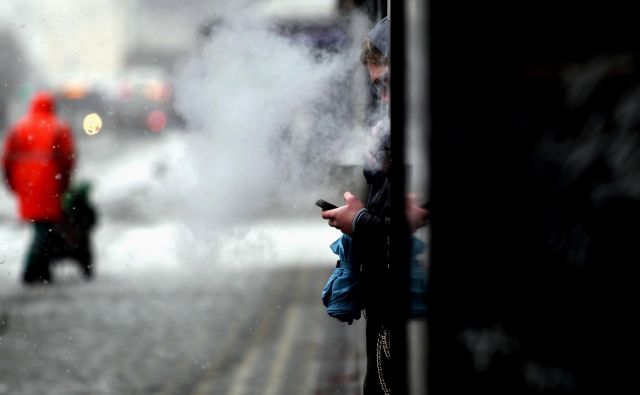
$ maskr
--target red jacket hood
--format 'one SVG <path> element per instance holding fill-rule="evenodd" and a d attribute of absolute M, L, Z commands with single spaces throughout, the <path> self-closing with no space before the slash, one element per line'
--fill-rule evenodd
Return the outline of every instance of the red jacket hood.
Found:
<path fill-rule="evenodd" d="M 31 106 L 30 113 L 34 115 L 53 114 L 55 109 L 55 100 L 54 96 L 50 93 L 45 91 L 41 91 L 35 94 L 31 102 Z"/>

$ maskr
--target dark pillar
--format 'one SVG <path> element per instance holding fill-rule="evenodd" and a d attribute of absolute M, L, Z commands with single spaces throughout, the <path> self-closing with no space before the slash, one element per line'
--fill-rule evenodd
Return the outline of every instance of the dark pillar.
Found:
<path fill-rule="evenodd" d="M 393 262 L 391 277 L 393 305 L 399 307 L 394 311 L 392 347 L 393 363 L 393 393 L 404 394 L 408 392 L 407 360 L 407 330 L 406 325 L 409 313 L 409 233 L 405 216 L 406 163 L 405 152 L 406 121 L 407 113 L 406 108 L 407 58 L 405 34 L 406 25 L 405 20 L 405 4 L 403 0 L 399 0 L 391 3 L 390 46 L 390 115 L 392 159 L 391 172 L 392 187 L 391 191 L 392 211 L 390 245 L 390 252 Z"/>

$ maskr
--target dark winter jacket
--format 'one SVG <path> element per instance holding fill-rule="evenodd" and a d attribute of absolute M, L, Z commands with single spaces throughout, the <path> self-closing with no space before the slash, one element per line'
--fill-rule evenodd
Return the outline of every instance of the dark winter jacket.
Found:
<path fill-rule="evenodd" d="M 383 318 L 390 314 L 389 279 L 389 270 L 390 260 L 388 247 L 389 243 L 391 208 L 391 183 L 388 174 L 382 170 L 374 171 L 365 169 L 364 174 L 370 189 L 366 209 L 357 214 L 353 235 L 353 248 L 354 258 L 361 266 L 364 291 L 364 305 L 367 316 Z"/>
<path fill-rule="evenodd" d="M 59 231 L 67 248 L 78 248 L 88 243 L 91 233 L 91 229 L 97 224 L 97 213 L 93 204 L 89 196 L 90 186 L 88 183 L 78 183 L 70 187 L 63 196 L 62 204 L 64 215 L 59 227 Z"/>

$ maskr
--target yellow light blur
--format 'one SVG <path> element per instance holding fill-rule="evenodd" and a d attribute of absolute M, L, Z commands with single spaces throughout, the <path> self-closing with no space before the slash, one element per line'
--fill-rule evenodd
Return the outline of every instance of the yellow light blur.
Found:
<path fill-rule="evenodd" d="M 100 117 L 97 113 L 90 113 L 84 118 L 83 123 L 83 127 L 85 131 L 88 135 L 94 135 L 100 132 L 102 125 L 102 121 Z"/>

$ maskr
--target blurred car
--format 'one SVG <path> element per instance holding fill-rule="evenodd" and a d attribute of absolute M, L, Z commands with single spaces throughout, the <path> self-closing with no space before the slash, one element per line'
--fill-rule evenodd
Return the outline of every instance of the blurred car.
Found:
<path fill-rule="evenodd" d="M 173 85 L 167 72 L 162 68 L 150 66 L 133 66 L 122 71 L 115 79 L 115 85 L 111 91 L 112 96 L 108 98 L 113 108 L 113 118 L 116 128 L 126 131 L 142 131 L 159 132 L 167 128 L 178 127 L 182 126 L 182 121 L 174 109 Z"/>
<path fill-rule="evenodd" d="M 69 122 L 75 134 L 83 133 L 83 120 L 88 114 L 97 113 L 106 125 L 111 125 L 108 121 L 110 113 L 109 106 L 105 94 L 105 89 L 94 79 L 75 77 L 77 78 L 61 78 L 53 84 L 52 90 L 56 99 L 56 111 L 61 117 Z"/>

